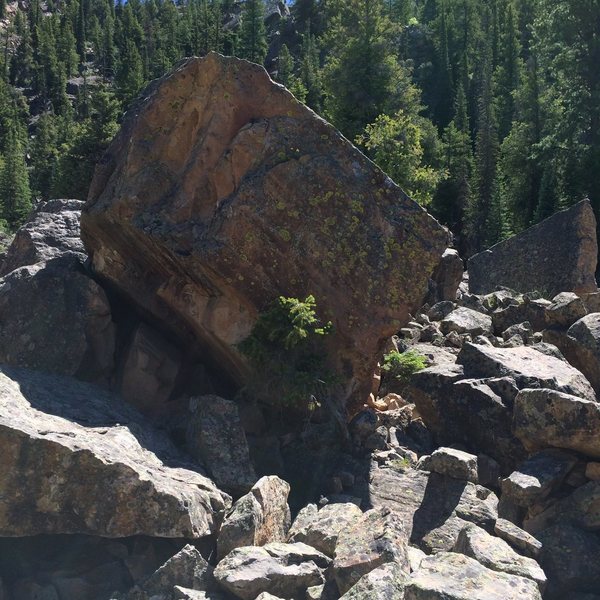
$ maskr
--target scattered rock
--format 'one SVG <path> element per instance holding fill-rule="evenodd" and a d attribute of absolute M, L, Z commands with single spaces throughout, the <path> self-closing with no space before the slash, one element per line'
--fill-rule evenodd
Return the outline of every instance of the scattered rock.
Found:
<path fill-rule="evenodd" d="M 400 519 L 398 515 L 388 509 L 381 508 L 368 511 L 358 520 L 341 531 L 338 537 L 332 569 L 339 590 L 342 595 L 356 585 L 361 577 L 383 564 L 392 562 L 397 563 L 401 570 L 408 573 L 409 569 L 407 546 L 409 533 L 404 522 Z"/>
<path fill-rule="evenodd" d="M 209 395 L 190 399 L 191 413 L 186 434 L 187 450 L 209 468 L 212 476 L 217 484 L 227 491 L 239 496 L 249 490 L 257 479 L 250 460 L 247 440 L 240 421 L 236 403 L 214 395 Z"/>
<path fill-rule="evenodd" d="M 186 59 L 153 86 L 126 119 L 96 171 L 82 219 L 82 236 L 95 270 L 181 338 L 199 344 L 232 379 L 243 383 L 249 372 L 237 346 L 250 333 L 259 313 L 280 295 L 301 298 L 313 293 L 322 315 L 330 314 L 336 326 L 328 341 L 329 354 L 359 406 L 367 399 L 382 343 L 405 324 L 423 301 L 428 281 L 450 240 L 449 233 L 330 125 L 272 80 L 261 66 L 211 52 L 206 57 Z M 310 205 L 311 220 L 304 219 Z"/>
<path fill-rule="evenodd" d="M 22 536 L 46 533 L 87 533 L 108 537 L 122 537 L 142 534 L 163 537 L 197 538 L 215 533 L 230 500 L 207 477 L 187 469 L 165 436 L 152 429 L 134 410 L 104 391 L 82 382 L 7 366 L 0 368 L 0 449 L 4 467 L 0 476 L 0 536 Z"/>
<path fill-rule="evenodd" d="M 585 469 L 585 476 L 589 479 L 595 481 L 600 481 L 600 462 L 587 462 Z"/>
<path fill-rule="evenodd" d="M 596 222 L 590 202 L 585 200 L 566 210 L 559 212 L 521 233 L 495 245 L 491 248 L 470 258 L 467 264 L 469 275 L 469 288 L 472 293 L 485 294 L 493 291 L 500 285 L 521 292 L 539 291 L 550 297 L 565 291 L 581 293 L 598 291 L 595 279 L 598 249 L 596 238 Z"/>
<path fill-rule="evenodd" d="M 475 559 L 482 565 L 495 571 L 521 576 L 536 582 L 542 594 L 546 585 L 546 575 L 534 559 L 522 556 L 516 552 L 503 540 L 490 534 L 473 524 L 468 524 L 460 533 L 453 550 Z"/>
<path fill-rule="evenodd" d="M 249 493 L 237 500 L 221 526 L 217 542 L 219 560 L 236 547 L 247 546 L 261 546 L 271 542 L 282 542 L 286 541 L 287 532 L 290 526 L 290 510 L 287 503 L 290 487 L 288 483 L 275 476 L 267 476 L 261 478 L 251 489 Z"/>
<path fill-rule="evenodd" d="M 477 456 L 468 453 L 457 449 L 441 447 L 434 451 L 431 455 L 422 457 L 419 462 L 417 468 L 427 471 L 434 472 L 443 475 L 447 475 L 456 479 L 469 481 L 473 483 L 478 483 L 478 465 Z"/>
<path fill-rule="evenodd" d="M 226 591 L 243 600 L 254 600 L 262 591 L 286 598 L 294 598 L 306 593 L 306 588 L 324 583 L 323 570 L 329 565 L 330 559 L 313 548 L 301 543 L 288 544 L 278 543 L 271 543 L 261 547 L 243 547 L 235 549 L 219 562 L 214 572 L 215 579 Z"/>
<path fill-rule="evenodd" d="M 432 321 L 441 321 L 455 309 L 455 302 L 448 300 L 444 300 L 446 301 L 441 301 L 433 305 L 430 309 L 427 314 L 428 318 Z"/>
<path fill-rule="evenodd" d="M 521 552 L 533 558 L 537 558 L 541 551 L 542 545 L 540 541 L 513 523 L 507 520 L 499 518 L 497 519 L 494 527 L 494 531 L 496 535 L 509 543 Z"/>
<path fill-rule="evenodd" d="M 496 572 L 483 566 L 473 559 L 458 553 L 441 552 L 423 559 L 420 568 L 407 579 L 404 600 L 541 600 L 542 597 L 535 582 L 519 576 Z"/>
<path fill-rule="evenodd" d="M 600 458 L 600 438 L 597 433 L 600 429 L 600 404 L 594 401 L 548 389 L 526 389 L 520 391 L 515 401 L 514 412 L 514 428 L 515 434 L 529 451 L 534 451 L 549 447 L 571 449 L 593 457 Z"/>
<path fill-rule="evenodd" d="M 491 332 L 492 328 L 492 322 L 491 317 L 476 311 L 460 306 L 444 317 L 440 324 L 440 328 L 443 334 L 448 335 L 452 333 L 459 334 L 469 334 L 473 336 Z"/>
<path fill-rule="evenodd" d="M 339 534 L 344 529 L 351 526 L 359 521 L 363 514 L 359 507 L 351 503 L 335 503 L 326 505 L 319 510 L 300 512 L 289 533 L 288 542 L 303 542 L 315 548 L 328 556 L 333 557 Z"/>
<path fill-rule="evenodd" d="M 551 491 L 558 487 L 577 462 L 577 458 L 566 452 L 555 450 L 544 450 L 533 455 L 520 465 L 518 469 L 502 480 L 501 485 L 502 494 L 519 506 L 527 507 L 549 495 Z"/>

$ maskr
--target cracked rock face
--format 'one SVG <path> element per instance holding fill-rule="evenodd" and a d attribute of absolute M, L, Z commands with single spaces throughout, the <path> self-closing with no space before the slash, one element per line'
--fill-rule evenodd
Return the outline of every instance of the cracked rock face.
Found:
<path fill-rule="evenodd" d="M 368 397 L 377 357 L 387 339 L 406 323 L 427 292 L 427 281 L 447 247 L 448 233 L 333 128 L 272 81 L 260 66 L 212 53 L 201 59 L 189 59 L 147 90 L 146 97 L 133 108 L 97 170 L 82 219 L 82 236 L 95 270 L 146 311 L 170 326 L 175 335 L 194 341 L 234 379 L 243 383 L 247 370 L 236 345 L 250 333 L 259 313 L 279 296 L 299 297 L 314 294 L 322 317 L 332 321 L 335 329 L 328 343 L 331 362 L 342 376 L 348 396 Z"/>
<path fill-rule="evenodd" d="M 197 538 L 214 533 L 230 501 L 206 476 L 189 469 L 164 435 L 150 427 L 135 411 L 99 388 L 67 378 L 36 373 L 28 370 L 4 366 L 0 368 L 0 454 L 4 463 L 0 475 L 0 536 L 17 536 L 48 534 L 82 533 L 111 537 L 149 535 L 158 537 Z"/>

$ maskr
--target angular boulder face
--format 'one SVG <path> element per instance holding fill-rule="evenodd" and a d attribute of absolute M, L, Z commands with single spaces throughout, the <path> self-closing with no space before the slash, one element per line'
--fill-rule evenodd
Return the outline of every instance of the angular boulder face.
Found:
<path fill-rule="evenodd" d="M 492 292 L 500 286 L 505 286 L 520 292 L 540 291 L 547 297 L 552 297 L 561 292 L 570 291 L 581 293 L 598 291 L 595 279 L 598 249 L 596 234 L 596 221 L 590 202 L 585 200 L 568 209 L 557 213 L 533 227 L 470 258 L 467 265 L 469 276 L 469 288 L 472 293 L 485 294 Z"/>
<path fill-rule="evenodd" d="M 427 292 L 427 281 L 448 244 L 448 232 L 412 200 L 333 128 L 272 81 L 262 67 L 212 53 L 202 59 L 189 59 L 147 90 L 146 97 L 133 108 L 96 172 L 82 220 L 82 236 L 96 272 L 117 286 L 139 306 L 206 351 L 233 379 L 243 382 L 247 368 L 235 346 L 250 333 L 259 313 L 279 296 L 299 297 L 314 294 L 322 317 L 333 322 L 335 331 L 330 337 L 330 357 L 347 385 L 347 395 L 368 396 L 376 359 L 387 338 L 400 329 Z"/>
<path fill-rule="evenodd" d="M 131 408 L 99 388 L 64 377 L 45 375 L 24 369 L 3 366 L 0 370 L 0 451 L 3 467 L 0 471 L 0 536 L 20 536 L 83 533 L 107 537 L 126 537 L 136 535 L 178 538 L 198 538 L 215 533 L 231 500 L 206 477 L 189 469 L 164 435 L 153 429 Z"/>

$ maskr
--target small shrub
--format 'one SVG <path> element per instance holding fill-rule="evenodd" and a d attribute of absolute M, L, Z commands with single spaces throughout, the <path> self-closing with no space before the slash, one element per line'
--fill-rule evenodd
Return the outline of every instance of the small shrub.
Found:
<path fill-rule="evenodd" d="M 382 370 L 388 377 L 398 380 L 402 385 L 406 385 L 413 374 L 427 367 L 426 358 L 413 350 L 409 350 L 401 353 L 395 350 L 384 355 Z"/>
<path fill-rule="evenodd" d="M 332 329 L 331 323 L 322 324 L 316 313 L 316 302 L 314 297 L 310 295 L 303 299 L 279 297 L 269 309 L 260 315 L 251 333 L 238 347 L 247 358 L 253 370 L 253 377 L 246 390 L 255 397 L 270 404 L 280 403 L 298 408 L 315 408 L 318 404 L 329 392 L 330 386 L 335 382 L 335 378 L 327 366 L 324 339 Z"/>

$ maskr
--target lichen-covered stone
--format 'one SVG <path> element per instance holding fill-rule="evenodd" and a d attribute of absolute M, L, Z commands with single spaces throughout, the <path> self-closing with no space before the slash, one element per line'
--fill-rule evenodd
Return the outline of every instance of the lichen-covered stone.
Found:
<path fill-rule="evenodd" d="M 536 559 L 539 555 L 542 547 L 542 543 L 533 536 L 510 521 L 500 518 L 495 521 L 494 529 L 494 533 L 499 537 L 506 541 L 521 552 Z"/>
<path fill-rule="evenodd" d="M 327 555 L 333 557 L 338 537 L 341 531 L 359 521 L 363 514 L 359 507 L 351 503 L 334 503 L 323 506 L 318 512 L 312 513 L 308 519 L 305 514 L 300 514 L 289 531 L 289 542 L 303 542 L 313 547 Z"/>
<path fill-rule="evenodd" d="M 550 298 L 561 292 L 570 291 L 578 293 L 595 292 L 597 288 L 595 278 L 598 250 L 596 235 L 596 222 L 590 202 L 585 200 L 568 209 L 557 213 L 538 224 L 470 258 L 467 264 L 469 275 L 469 288 L 472 293 L 485 294 L 493 291 L 499 286 L 504 286 L 520 292 L 538 291 Z"/>
<path fill-rule="evenodd" d="M 576 456 L 565 452 L 551 449 L 539 452 L 531 456 L 525 461 L 512 473 L 501 481 L 502 495 L 519 506 L 527 507 L 546 496 L 554 489 L 558 487 L 577 462 Z"/>
<path fill-rule="evenodd" d="M 528 578 L 536 583 L 543 594 L 547 579 L 545 573 L 534 559 L 522 556 L 516 552 L 503 540 L 490 534 L 473 524 L 468 524 L 461 532 L 454 547 L 454 551 L 459 552 L 476 560 L 484 566 L 495 571 L 503 572 Z"/>
<path fill-rule="evenodd" d="M 383 564 L 392 562 L 397 563 L 404 572 L 408 573 L 410 569 L 408 560 L 407 549 L 409 533 L 408 528 L 403 519 L 396 513 L 385 508 L 369 510 L 357 521 L 341 531 L 338 537 L 332 569 L 340 593 L 344 594 L 357 583 L 360 578 Z"/>
<path fill-rule="evenodd" d="M 569 361 L 579 370 L 585 375 L 595 389 L 596 393 L 600 395 L 600 313 L 592 313 L 581 318 L 570 327 L 567 332 L 567 342 L 568 346 L 564 352 Z"/>
<path fill-rule="evenodd" d="M 28 536 L 46 533 L 61 534 L 84 533 L 109 537 L 148 535 L 160 537 L 197 538 L 215 533 L 230 500 L 207 477 L 188 469 L 165 435 L 152 429 L 137 412 L 103 390 L 71 379 L 5 366 L 0 368 L 0 451 L 3 467 L 0 472 L 0 536 Z"/>
<path fill-rule="evenodd" d="M 477 456 L 457 449 L 444 447 L 436 449 L 431 455 L 422 457 L 418 464 L 418 468 L 423 470 L 437 473 L 443 475 L 447 475 L 456 479 L 478 483 L 478 465 Z"/>
<path fill-rule="evenodd" d="M 523 443 L 526 448 L 531 451 L 542 449 L 548 446 L 558 448 L 571 449 L 592 457 L 600 458 L 600 404 L 594 401 L 548 389 L 524 389 L 516 397 L 513 416 L 515 434 Z"/>
<path fill-rule="evenodd" d="M 314 294 L 321 316 L 335 324 L 328 342 L 330 361 L 344 380 L 346 392 L 363 402 L 368 396 L 377 361 L 386 339 L 398 331 L 422 303 L 430 276 L 448 245 L 449 233 L 339 133 L 272 80 L 261 66 L 211 53 L 204 58 L 188 59 L 150 86 L 142 100 L 128 113 L 121 129 L 97 168 L 82 219 L 82 236 L 95 270 L 177 335 L 209 351 L 220 368 L 237 381 L 245 381 L 248 371 L 236 345 L 250 333 L 259 313 L 280 295 L 301 298 Z"/>
<path fill-rule="evenodd" d="M 492 319 L 487 315 L 465 307 L 458 307 L 441 320 L 440 327 L 442 333 L 447 334 L 454 332 L 461 334 L 469 334 L 473 336 L 491 332 L 492 328 Z"/>
<path fill-rule="evenodd" d="M 412 574 L 406 583 L 404 600 L 541 600 L 542 596 L 535 582 L 520 576 L 497 572 L 483 566 L 473 559 L 460 554 L 443 552 L 423 559 L 419 570 Z"/>
<path fill-rule="evenodd" d="M 340 597 L 340 600 L 404 600 L 404 587 L 407 576 L 406 571 L 397 563 L 391 562 L 382 565 L 362 576 L 354 586 L 347 591 L 344 595 Z"/>

